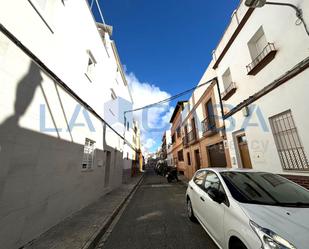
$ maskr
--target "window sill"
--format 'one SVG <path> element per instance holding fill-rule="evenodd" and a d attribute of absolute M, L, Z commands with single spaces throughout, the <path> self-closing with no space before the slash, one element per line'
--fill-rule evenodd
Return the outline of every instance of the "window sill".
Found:
<path fill-rule="evenodd" d="M 233 81 L 222 94 L 221 92 L 222 100 L 226 101 L 227 100 L 236 92 L 237 88 L 235 83 Z"/>

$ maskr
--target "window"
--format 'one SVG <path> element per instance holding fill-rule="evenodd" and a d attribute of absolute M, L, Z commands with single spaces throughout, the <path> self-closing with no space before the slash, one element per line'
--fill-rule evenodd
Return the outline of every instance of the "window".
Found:
<path fill-rule="evenodd" d="M 111 89 L 111 97 L 114 101 L 117 97 L 113 89 L 111 87 L 110 91 Z"/>
<path fill-rule="evenodd" d="M 254 35 L 248 43 L 250 54 L 253 61 L 264 49 L 268 43 L 265 36 L 264 32 L 263 27 L 260 27 L 259 29 Z"/>
<path fill-rule="evenodd" d="M 87 138 L 85 140 L 84 151 L 82 165 L 82 169 L 84 170 L 91 169 L 93 166 L 94 160 L 95 142 Z"/>
<path fill-rule="evenodd" d="M 224 92 L 221 93 L 222 99 L 222 100 L 226 100 L 230 98 L 236 91 L 236 85 L 232 80 L 230 69 L 229 67 L 222 76 L 222 79 L 224 87 Z"/>
<path fill-rule="evenodd" d="M 260 27 L 259 29 L 250 40 L 248 43 L 248 46 L 252 60 L 252 62 L 248 65 L 247 66 L 247 70 L 249 75 L 255 75 L 267 65 L 275 57 L 276 51 L 274 44 L 267 41 L 263 28 L 264 27 Z"/>
<path fill-rule="evenodd" d="M 230 69 L 228 68 L 225 72 L 222 77 L 224 88 L 225 90 L 229 88 L 230 84 L 232 83 L 232 79 Z"/>
<path fill-rule="evenodd" d="M 202 121 L 203 125 L 203 132 L 206 133 L 206 132 L 214 130 L 215 126 L 216 128 L 215 119 L 214 110 L 213 108 L 212 101 L 210 98 L 205 105 L 205 109 L 206 117 L 204 121 Z"/>
<path fill-rule="evenodd" d="M 292 114 L 290 110 L 284 112 L 274 116 L 270 118 L 270 122 L 278 153 L 281 161 L 282 166 L 284 170 L 301 170 L 299 171 L 309 170 L 309 166 L 308 161 L 306 156 L 296 128 Z"/>
<path fill-rule="evenodd" d="M 202 187 L 206 174 L 206 171 L 204 170 L 202 171 L 198 171 L 195 175 L 193 179 L 194 183 L 198 185 L 200 187 Z"/>
<path fill-rule="evenodd" d="M 184 161 L 183 150 L 179 150 L 178 153 L 178 161 Z"/>
<path fill-rule="evenodd" d="M 220 181 L 217 175 L 213 172 L 208 172 L 207 176 L 205 181 L 204 188 L 206 192 L 211 188 L 219 189 L 220 183 Z"/>
<path fill-rule="evenodd" d="M 269 173 L 261 172 L 221 172 L 220 174 L 222 177 L 233 197 L 238 201 L 244 203 L 249 203 L 261 205 L 269 205 L 291 207 L 308 207 L 309 199 L 309 192 L 305 189 L 294 183 L 278 175 Z"/>
<path fill-rule="evenodd" d="M 180 126 L 179 126 L 176 131 L 177 133 L 177 138 L 180 138 L 181 136 L 181 130 Z"/>
<path fill-rule="evenodd" d="M 225 190 L 224 189 L 219 178 L 216 173 L 208 171 L 207 174 L 204 185 L 204 189 L 207 194 L 211 189 L 216 189 L 224 196 L 225 196 L 223 203 L 224 203 L 228 206 L 229 206 L 229 202 L 226 196 Z"/>
<path fill-rule="evenodd" d="M 94 77 L 94 73 L 95 69 L 96 61 L 93 56 L 90 50 L 87 51 L 88 55 L 88 59 L 87 70 L 85 74 L 91 83 L 92 81 L 93 83 Z"/>
<path fill-rule="evenodd" d="M 187 152 L 187 157 L 188 165 L 191 165 L 191 161 L 190 154 L 191 153 Z"/>

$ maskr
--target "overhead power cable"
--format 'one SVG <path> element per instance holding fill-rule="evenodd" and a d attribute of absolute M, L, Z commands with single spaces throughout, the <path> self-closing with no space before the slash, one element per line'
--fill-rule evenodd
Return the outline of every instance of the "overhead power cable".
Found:
<path fill-rule="evenodd" d="M 191 92 L 208 84 L 217 79 L 215 78 L 212 79 L 207 81 L 190 89 L 186 90 L 182 92 L 172 96 L 166 99 L 150 104 L 145 106 L 130 110 L 125 111 L 124 114 L 141 110 L 146 109 L 148 109 L 164 103 L 169 102 L 180 97 L 185 95 Z"/>

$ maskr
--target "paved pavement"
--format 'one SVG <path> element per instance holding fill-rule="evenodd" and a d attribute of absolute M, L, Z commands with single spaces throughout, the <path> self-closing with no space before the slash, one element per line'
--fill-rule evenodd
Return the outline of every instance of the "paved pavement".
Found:
<path fill-rule="evenodd" d="M 135 193 L 128 205 L 115 225 L 107 238 L 102 239 L 97 248 L 112 249 L 203 249 L 213 249 L 217 248 L 213 242 L 199 224 L 193 223 L 186 217 L 185 204 L 185 196 L 186 186 L 182 183 L 176 183 L 168 184 L 165 178 L 153 174 L 152 171 L 148 171 L 142 183 Z"/>
<path fill-rule="evenodd" d="M 94 248 L 94 245 L 101 239 L 102 235 L 107 229 L 116 215 L 121 208 L 125 201 L 130 195 L 142 177 L 141 175 L 130 179 L 128 183 L 123 185 L 100 198 L 100 199 L 64 220 L 49 230 L 33 241 L 22 247 L 25 249 L 87 249 Z"/>

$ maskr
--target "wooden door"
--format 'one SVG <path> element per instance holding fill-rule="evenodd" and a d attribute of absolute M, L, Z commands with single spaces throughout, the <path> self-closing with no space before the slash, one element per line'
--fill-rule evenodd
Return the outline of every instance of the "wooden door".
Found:
<path fill-rule="evenodd" d="M 237 139 L 239 151 L 242 163 L 243 168 L 246 168 L 251 169 L 252 167 L 251 159 L 250 156 L 247 141 L 246 136 L 247 135 L 243 134 L 239 136 L 238 135 Z"/>
<path fill-rule="evenodd" d="M 200 169 L 201 165 L 200 156 L 199 150 L 195 150 L 194 152 L 195 160 L 195 164 L 196 170 Z"/>

